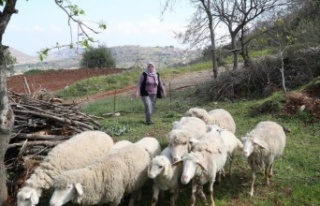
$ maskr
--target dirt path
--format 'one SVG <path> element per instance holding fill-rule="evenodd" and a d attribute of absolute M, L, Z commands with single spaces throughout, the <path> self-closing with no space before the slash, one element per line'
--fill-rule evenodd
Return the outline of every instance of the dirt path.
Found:
<path fill-rule="evenodd" d="M 213 76 L 211 69 L 207 70 L 187 73 L 186 74 L 178 75 L 174 77 L 169 79 L 170 78 L 163 79 L 163 83 L 167 90 L 170 88 L 171 90 L 175 90 L 181 88 L 186 88 L 192 86 L 198 85 L 198 84 L 212 80 Z M 116 90 L 103 92 L 93 95 L 82 98 L 79 98 L 71 100 L 72 101 L 78 104 L 85 104 L 89 102 L 105 98 L 112 96 L 116 94 L 119 95 L 119 94 L 124 95 L 134 95 L 136 85 L 130 85 L 123 88 Z"/>

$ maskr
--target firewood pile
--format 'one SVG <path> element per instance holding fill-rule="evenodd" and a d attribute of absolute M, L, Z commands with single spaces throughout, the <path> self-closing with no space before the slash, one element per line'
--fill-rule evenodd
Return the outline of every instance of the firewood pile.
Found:
<path fill-rule="evenodd" d="M 55 98 L 42 90 L 31 95 L 18 94 L 11 91 L 8 94 L 10 104 L 15 116 L 15 121 L 11 139 L 5 157 L 5 164 L 7 171 L 10 175 L 8 179 L 8 190 L 13 202 L 19 189 L 30 176 L 53 147 L 75 135 L 84 131 L 91 130 L 99 130 L 100 126 L 98 122 L 93 119 L 97 117 L 90 116 L 79 111 L 79 105 L 75 103 L 63 103 L 61 99 Z"/>
<path fill-rule="evenodd" d="M 38 154 L 40 153 L 45 154 L 53 147 L 74 135 L 83 131 L 90 130 L 95 130 L 100 128 L 99 123 L 97 122 L 91 117 L 79 111 L 79 106 L 74 103 L 65 104 L 52 98 L 45 100 L 32 97 L 11 92 L 9 94 L 10 103 L 15 115 L 15 122 L 12 134 L 12 138 L 9 146 L 9 150 L 13 148 L 18 149 L 20 155 Z"/>

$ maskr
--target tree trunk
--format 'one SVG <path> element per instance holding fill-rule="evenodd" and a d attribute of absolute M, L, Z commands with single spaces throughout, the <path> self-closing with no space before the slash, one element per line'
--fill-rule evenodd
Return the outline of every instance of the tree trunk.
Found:
<path fill-rule="evenodd" d="M 0 204 L 1 206 L 6 204 L 7 196 L 8 194 L 6 182 L 7 178 L 6 177 L 6 170 L 4 162 L 5 155 L 8 147 L 11 135 L 10 135 L 14 122 L 14 115 L 12 110 L 9 105 L 7 89 L 6 72 L 6 67 L 4 53 L 4 47 L 0 44 L 0 103 L 1 101 L 0 108 L 0 189 L 1 187 L 0 194 Z"/>
<path fill-rule="evenodd" d="M 233 35 L 232 33 L 231 38 L 231 47 L 234 58 L 233 63 L 233 71 L 236 71 L 238 68 L 238 63 L 239 49 L 237 48 L 236 41 L 236 35 Z"/>
<path fill-rule="evenodd" d="M 18 12 L 15 8 L 17 0 L 8 0 L 1 3 L 5 4 L 1 13 L 0 11 L 0 189 L 0 206 L 6 205 L 8 193 L 6 182 L 7 178 L 6 177 L 6 170 L 4 162 L 4 158 L 8 147 L 11 135 L 10 136 L 14 122 L 14 117 L 12 109 L 10 107 L 8 99 L 7 86 L 6 75 L 7 69 L 5 59 L 4 51 L 6 47 L 2 45 L 3 34 L 4 34 L 8 24 L 12 15 L 13 14 Z"/>

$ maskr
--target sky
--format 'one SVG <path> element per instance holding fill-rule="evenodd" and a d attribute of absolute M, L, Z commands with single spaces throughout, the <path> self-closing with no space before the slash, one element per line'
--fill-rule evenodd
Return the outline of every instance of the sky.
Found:
<path fill-rule="evenodd" d="M 165 0 L 73 0 L 72 2 L 78 5 L 80 8 L 85 10 L 85 15 L 80 18 L 94 28 L 99 28 L 94 22 L 104 21 L 108 28 L 97 35 L 89 32 L 95 40 L 108 47 L 128 45 L 152 46 L 173 46 L 179 48 L 188 48 L 188 45 L 181 44 L 180 41 L 174 38 L 174 32 L 183 32 L 195 9 L 186 1 L 178 0 L 171 11 L 169 10 L 160 18 L 163 5 Z M 69 44 L 71 41 L 70 30 L 66 14 L 54 3 L 54 0 L 18 0 L 16 7 L 20 13 L 12 15 L 3 38 L 3 44 L 32 56 L 37 56 L 36 52 L 47 47 L 55 46 L 57 42 L 61 45 Z M 77 26 L 73 25 L 74 33 Z M 76 39 L 75 32 L 73 38 Z"/>

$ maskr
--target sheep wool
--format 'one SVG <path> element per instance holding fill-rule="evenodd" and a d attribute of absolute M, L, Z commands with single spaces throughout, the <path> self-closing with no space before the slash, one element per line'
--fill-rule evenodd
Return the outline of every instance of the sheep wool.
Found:
<path fill-rule="evenodd" d="M 207 127 L 205 123 L 203 121 L 198 118 L 194 117 L 182 117 L 180 120 L 173 123 L 173 127 L 171 131 L 167 134 L 167 140 L 169 144 L 169 146 L 171 150 L 173 162 L 180 160 L 183 155 L 187 153 L 190 149 L 190 142 L 188 142 L 192 139 L 199 139 L 200 136 L 207 131 Z"/>
<path fill-rule="evenodd" d="M 148 171 L 148 177 L 152 179 L 153 179 L 153 195 L 151 203 L 151 206 L 155 206 L 156 205 L 158 201 L 158 197 L 160 190 L 164 191 L 169 190 L 171 194 L 170 201 L 171 205 L 174 206 L 179 193 L 179 181 L 182 170 L 182 168 L 180 164 L 174 165 L 172 165 L 170 148 L 166 147 L 161 153 L 161 154 L 153 158 L 150 164 Z"/>
<path fill-rule="evenodd" d="M 215 109 L 208 112 L 205 109 L 197 107 L 193 107 L 195 108 L 190 108 L 186 113 L 185 115 L 187 116 L 191 116 L 199 118 L 204 121 L 207 125 L 219 125 L 220 127 L 228 130 L 235 134 L 236 129 L 236 125 L 234 120 L 231 114 L 227 111 L 223 109 Z"/>
<path fill-rule="evenodd" d="M 148 180 L 147 171 L 148 166 L 151 160 L 148 152 L 140 146 L 132 144 L 119 149 L 119 151 L 115 154 L 110 154 L 104 158 L 101 159 L 93 164 L 81 169 L 72 170 L 66 171 L 56 177 L 54 185 L 55 189 L 49 204 L 59 206 L 71 200 L 74 203 L 85 205 L 105 204 L 109 203 L 112 205 L 118 205 L 125 194 L 129 194 L 139 190 L 145 183 Z M 67 185 L 72 185 L 77 189 L 69 194 L 65 193 Z M 66 201 L 66 196 L 71 199 L 67 200 Z"/>
<path fill-rule="evenodd" d="M 257 124 L 255 128 L 246 135 L 243 139 L 243 152 L 248 161 L 252 171 L 252 180 L 250 192 L 250 196 L 253 196 L 254 191 L 255 173 L 258 170 L 264 168 L 265 177 L 265 181 L 268 186 L 269 184 L 269 179 L 273 174 L 273 168 L 274 160 L 280 156 L 281 156 L 284 150 L 286 142 L 286 138 L 285 133 L 282 126 L 281 126 L 275 122 L 269 121 L 262 121 Z"/>
<path fill-rule="evenodd" d="M 86 131 L 76 135 L 55 147 L 51 150 L 43 161 L 26 182 L 24 187 L 18 192 L 17 196 L 18 206 L 31 205 L 37 205 L 43 189 L 48 189 L 53 186 L 53 179 L 63 171 L 83 167 L 87 165 L 96 159 L 103 157 L 110 149 L 113 145 L 113 139 L 107 134 L 100 131 Z"/>

